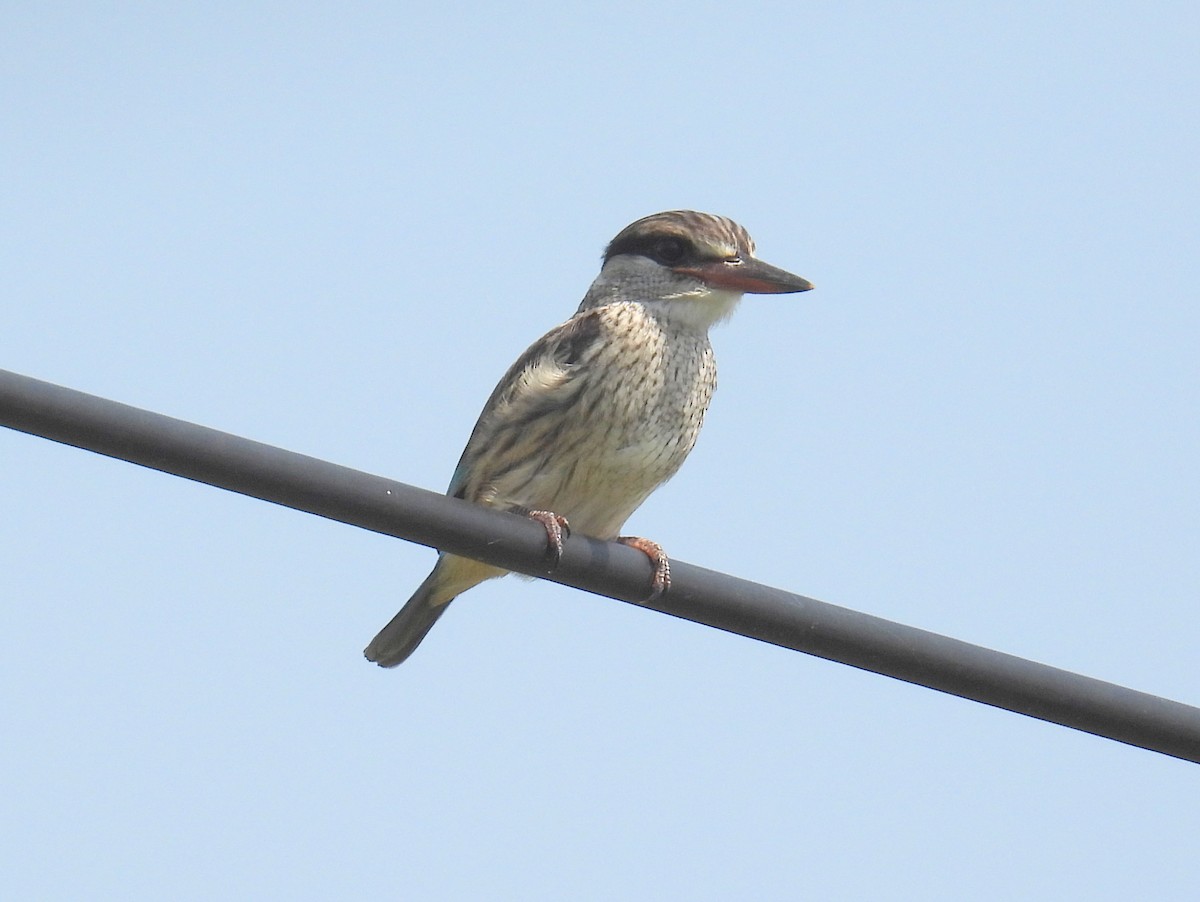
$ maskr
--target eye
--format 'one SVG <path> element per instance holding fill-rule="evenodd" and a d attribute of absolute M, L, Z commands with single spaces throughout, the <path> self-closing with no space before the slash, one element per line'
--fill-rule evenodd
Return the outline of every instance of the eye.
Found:
<path fill-rule="evenodd" d="M 665 265 L 672 265 L 681 261 L 687 253 L 688 247 L 685 241 L 679 238 L 671 237 L 657 239 L 652 248 L 652 257 L 655 261 Z"/>

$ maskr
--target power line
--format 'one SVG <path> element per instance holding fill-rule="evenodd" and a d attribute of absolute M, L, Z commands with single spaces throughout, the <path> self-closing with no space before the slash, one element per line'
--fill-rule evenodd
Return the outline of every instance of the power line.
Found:
<path fill-rule="evenodd" d="M 1200 764 L 1200 709 L 971 644 L 673 560 L 671 590 L 654 602 L 642 601 L 651 577 L 644 553 L 577 535 L 567 541 L 561 562 L 552 574 L 545 573 L 545 528 L 525 518 L 496 511 L 338 465 L 6 371 L 0 370 L 0 425 L 310 513 L 537 576 L 739 634 Z"/>

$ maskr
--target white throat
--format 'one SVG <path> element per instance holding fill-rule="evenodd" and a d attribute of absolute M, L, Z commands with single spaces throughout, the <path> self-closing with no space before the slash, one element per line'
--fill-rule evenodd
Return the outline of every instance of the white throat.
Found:
<path fill-rule="evenodd" d="M 743 297 L 743 293 L 705 287 L 698 291 L 681 293 L 677 296 L 641 302 L 659 318 L 698 331 L 706 331 L 712 326 L 730 317 Z"/>
<path fill-rule="evenodd" d="M 593 283 L 578 309 L 583 310 L 616 302 L 632 302 L 642 304 L 660 321 L 703 332 L 731 315 L 742 297 L 743 293 L 714 288 L 695 278 L 678 274 L 644 257 L 621 255 L 610 260 Z"/>

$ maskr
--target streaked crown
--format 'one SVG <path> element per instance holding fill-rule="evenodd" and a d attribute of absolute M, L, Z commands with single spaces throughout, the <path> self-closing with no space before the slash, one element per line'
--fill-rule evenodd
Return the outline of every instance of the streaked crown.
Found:
<path fill-rule="evenodd" d="M 604 255 L 604 263 L 621 254 L 634 254 L 647 257 L 665 266 L 674 266 L 688 258 L 718 260 L 737 256 L 752 257 L 755 249 L 754 242 L 745 228 L 730 219 L 718 215 L 694 211 L 667 211 L 643 217 L 622 229 L 607 246 Z"/>
<path fill-rule="evenodd" d="M 653 306 L 654 314 L 689 329 L 705 329 L 729 315 L 745 293 L 777 294 L 807 291 L 813 287 L 807 280 L 755 258 L 753 240 L 744 228 L 726 217 L 693 211 L 670 211 L 643 217 L 621 230 L 605 249 L 603 267 L 579 306 L 579 311 L 617 302 L 634 302 Z"/>

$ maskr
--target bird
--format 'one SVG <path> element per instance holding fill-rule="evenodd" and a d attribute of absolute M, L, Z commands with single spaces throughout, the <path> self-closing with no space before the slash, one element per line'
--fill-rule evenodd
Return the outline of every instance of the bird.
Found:
<path fill-rule="evenodd" d="M 646 553 L 653 567 L 650 598 L 670 589 L 670 563 L 661 546 L 645 538 L 619 535 L 625 522 L 656 488 L 675 474 L 696 443 L 716 384 L 716 368 L 708 328 L 727 319 L 745 294 L 785 294 L 812 290 L 811 282 L 757 259 L 750 233 L 728 217 L 678 209 L 642 217 L 621 230 L 604 249 L 601 270 L 572 317 L 537 340 L 510 367 L 487 400 L 456 467 L 446 494 L 493 508 L 525 515 L 545 526 L 549 563 L 556 564 L 572 531 L 601 540 L 615 540 Z M 507 574 L 503 569 L 442 551 L 432 571 L 400 611 L 363 650 L 367 659 L 385 668 L 406 661 L 456 596 L 486 580 Z"/>

